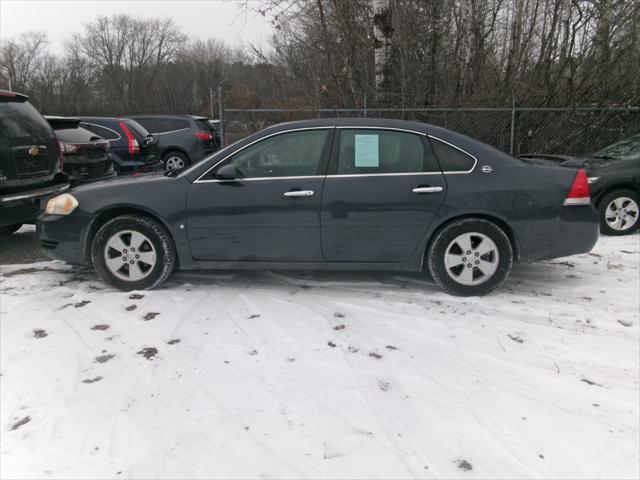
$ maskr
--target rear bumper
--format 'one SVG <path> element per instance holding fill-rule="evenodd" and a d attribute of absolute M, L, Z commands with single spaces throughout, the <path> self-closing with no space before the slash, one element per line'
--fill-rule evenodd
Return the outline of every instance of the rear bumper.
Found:
<path fill-rule="evenodd" d="M 519 232 L 518 236 L 520 247 L 519 260 L 525 262 L 551 259 L 590 252 L 597 242 L 599 237 L 599 231 L 598 214 L 592 205 L 571 205 L 563 207 L 560 216 L 552 220 L 537 221 L 533 219 L 528 221 L 527 233 Z"/>
<path fill-rule="evenodd" d="M 0 226 L 4 226 L 33 221 L 40 212 L 46 199 L 69 190 L 70 186 L 69 182 L 64 182 L 41 188 L 14 193 L 0 196 Z"/>

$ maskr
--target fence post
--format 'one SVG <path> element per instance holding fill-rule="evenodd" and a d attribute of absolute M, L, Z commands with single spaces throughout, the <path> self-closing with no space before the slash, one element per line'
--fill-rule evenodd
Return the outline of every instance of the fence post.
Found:
<path fill-rule="evenodd" d="M 363 112 L 364 118 L 367 118 L 367 95 L 365 91 L 364 96 L 364 108 Z"/>
<path fill-rule="evenodd" d="M 224 109 L 222 91 L 222 86 L 218 85 L 217 89 L 218 99 L 218 106 L 219 124 L 220 144 L 220 148 L 223 148 L 225 145 L 225 137 L 224 114 Z"/>
<path fill-rule="evenodd" d="M 514 153 L 515 129 L 515 120 L 516 116 L 515 105 L 515 98 L 513 95 L 512 97 L 511 121 L 510 136 L 510 154 L 513 155 Z"/>

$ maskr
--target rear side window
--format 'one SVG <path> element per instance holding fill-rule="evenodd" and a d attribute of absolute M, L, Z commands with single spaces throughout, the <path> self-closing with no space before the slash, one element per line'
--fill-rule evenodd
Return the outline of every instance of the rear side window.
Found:
<path fill-rule="evenodd" d="M 476 162 L 474 158 L 457 148 L 436 138 L 430 137 L 432 145 L 442 168 L 443 172 L 468 172 L 473 168 Z"/>
<path fill-rule="evenodd" d="M 46 121 L 30 103 L 26 102 L 3 102 L 0 102 L 0 136 L 9 138 L 14 137 L 53 137 L 52 130 Z"/>
<path fill-rule="evenodd" d="M 338 157 L 337 174 L 372 174 L 395 173 L 415 173 L 439 171 L 438 164 L 430 147 L 420 135 L 401 131 L 364 129 L 360 130 L 341 130 Z"/>
<path fill-rule="evenodd" d="M 152 119 L 152 124 L 148 128 L 143 122 L 139 122 L 148 130 L 153 133 L 165 133 L 183 129 L 188 129 L 190 125 L 187 120 L 180 119 L 164 118 L 159 117 Z"/>
<path fill-rule="evenodd" d="M 147 130 L 152 133 L 157 133 L 161 131 L 158 126 L 158 122 L 156 118 L 134 118 L 134 120 Z"/>
<path fill-rule="evenodd" d="M 107 140 L 117 140 L 121 137 L 117 132 L 111 129 L 99 125 L 84 123 L 83 121 L 80 126 L 94 133 L 100 137 Z"/>

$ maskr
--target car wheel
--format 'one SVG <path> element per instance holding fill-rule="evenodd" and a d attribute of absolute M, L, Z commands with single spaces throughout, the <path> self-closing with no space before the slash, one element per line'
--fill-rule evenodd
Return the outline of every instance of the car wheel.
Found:
<path fill-rule="evenodd" d="M 189 160 L 187 156 L 181 152 L 173 151 L 169 152 L 163 156 L 163 161 L 165 170 L 177 170 L 182 169 L 186 167 L 190 164 Z"/>
<path fill-rule="evenodd" d="M 605 195 L 599 203 L 599 210 L 601 233 L 609 235 L 624 235 L 634 232 L 640 225 L 640 196 L 633 190 L 616 190 Z"/>
<path fill-rule="evenodd" d="M 170 275 L 174 267 L 176 260 L 175 250 L 170 235 L 164 227 L 156 221 L 142 215 L 123 215 L 110 220 L 99 229 L 92 242 L 91 254 L 94 267 L 99 276 L 108 284 L 123 291 L 151 289 L 161 285 Z"/>
<path fill-rule="evenodd" d="M 19 230 L 22 225 L 22 224 L 18 223 L 20 224 L 16 224 L 4 226 L 0 226 L 0 236 L 10 235 L 14 233 L 18 230 Z"/>
<path fill-rule="evenodd" d="M 440 230 L 432 240 L 427 251 L 429 271 L 438 285 L 448 293 L 461 296 L 478 296 L 487 294 L 502 284 L 509 274 L 513 261 L 513 250 L 510 240 L 503 230 L 490 221 L 476 218 L 468 218 L 453 221 Z"/>

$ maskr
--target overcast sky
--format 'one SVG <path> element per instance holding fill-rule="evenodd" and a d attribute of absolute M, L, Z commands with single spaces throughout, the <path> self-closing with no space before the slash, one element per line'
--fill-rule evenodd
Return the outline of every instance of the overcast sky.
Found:
<path fill-rule="evenodd" d="M 109 15 L 121 13 L 144 17 L 171 17 L 182 31 L 192 37 L 204 39 L 213 37 L 224 40 L 234 45 L 246 45 L 250 43 L 266 47 L 272 30 L 269 20 L 250 11 L 246 16 L 239 0 L 94 0 L 0 0 L 0 41 L 28 31 L 43 31 L 47 33 L 50 43 L 50 52 L 63 53 L 63 40 L 69 37 L 71 33 L 81 31 L 84 23 L 91 22 L 97 15 Z M 256 0 L 250 0 L 250 4 L 257 5 Z"/>

